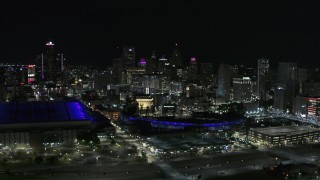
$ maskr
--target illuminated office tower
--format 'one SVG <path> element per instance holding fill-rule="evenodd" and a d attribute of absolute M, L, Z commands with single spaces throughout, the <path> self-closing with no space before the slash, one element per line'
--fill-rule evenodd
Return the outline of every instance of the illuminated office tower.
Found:
<path fill-rule="evenodd" d="M 36 70 L 35 68 L 36 74 L 36 81 L 41 81 L 45 80 L 45 72 L 44 67 L 45 69 L 44 60 L 44 54 L 42 54 L 38 56 L 37 57 L 35 61 L 35 66 Z"/>
<path fill-rule="evenodd" d="M 310 118 L 316 118 L 318 121 L 320 118 L 320 98 L 317 97 L 313 98 L 314 97 L 310 98 L 311 97 L 307 98 L 307 117 Z"/>
<path fill-rule="evenodd" d="M 57 62 L 55 61 L 54 50 L 54 44 L 50 40 L 46 45 L 47 49 L 46 56 L 46 68 L 45 68 L 47 71 L 47 78 L 46 76 L 47 81 L 54 81 L 57 71 Z"/>
<path fill-rule="evenodd" d="M 59 72 L 63 72 L 63 71 L 65 67 L 65 62 L 63 62 L 67 59 L 64 58 L 64 54 L 62 53 L 60 54 L 58 54 L 57 62 L 58 66 L 57 69 Z"/>
<path fill-rule="evenodd" d="M 138 65 L 140 67 L 144 67 L 145 69 L 147 62 L 148 61 L 144 58 L 140 58 L 140 62 L 139 60 Z"/>
<path fill-rule="evenodd" d="M 289 106 L 289 104 L 287 100 L 287 94 L 286 90 L 284 86 L 278 85 L 279 86 L 275 87 L 274 92 L 274 102 L 273 107 L 274 109 L 282 112 L 286 112 Z"/>
<path fill-rule="evenodd" d="M 34 65 L 28 65 L 27 72 L 28 70 L 28 76 L 27 74 L 28 78 L 28 83 L 34 83 L 36 80 L 36 66 Z"/>
<path fill-rule="evenodd" d="M 198 66 L 197 61 L 195 57 L 193 57 L 190 59 L 189 70 L 189 79 L 192 80 L 196 80 L 198 76 Z"/>
<path fill-rule="evenodd" d="M 262 59 L 258 59 L 257 76 L 257 94 L 261 100 L 266 100 L 266 83 L 268 75 L 269 69 L 269 59 L 265 58 L 260 58 Z"/>
<path fill-rule="evenodd" d="M 158 64 L 158 70 L 159 74 L 164 74 L 166 75 L 170 68 L 170 63 L 166 57 L 165 56 L 164 54 L 160 59 L 159 57 Z"/>
<path fill-rule="evenodd" d="M 251 100 L 252 89 L 251 80 L 249 77 L 241 77 L 239 78 L 233 78 L 233 101 L 238 102 L 250 102 Z"/>

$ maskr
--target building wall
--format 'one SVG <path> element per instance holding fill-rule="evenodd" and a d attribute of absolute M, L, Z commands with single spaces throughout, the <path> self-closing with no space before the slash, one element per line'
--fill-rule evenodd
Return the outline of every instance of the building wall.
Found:
<path fill-rule="evenodd" d="M 251 101 L 252 93 L 251 79 L 248 77 L 243 77 L 241 78 L 233 78 L 233 101 L 240 102 L 247 102 Z"/>
<path fill-rule="evenodd" d="M 320 132 L 320 131 L 313 131 L 305 133 L 290 135 L 291 134 L 286 134 L 274 136 L 260 133 L 253 130 L 250 130 L 249 133 L 249 140 L 254 141 L 259 141 L 263 143 L 263 144 L 274 145 L 285 145 L 289 144 L 306 143 L 309 141 L 312 141 L 319 138 Z"/>
<path fill-rule="evenodd" d="M 315 96 L 320 96 L 320 83 L 316 82 L 306 82 L 302 83 L 302 94 L 312 97 Z"/>
<path fill-rule="evenodd" d="M 286 90 L 282 87 L 278 86 L 280 87 L 275 88 L 274 93 L 274 103 L 273 105 L 274 109 L 278 110 L 283 112 L 286 111 L 287 106 L 286 105 Z"/>
<path fill-rule="evenodd" d="M 76 139 L 78 134 L 78 130 L 76 129 L 67 129 L 69 130 L 65 130 L 43 131 L 33 131 L 27 132 L 23 131 L 19 132 L 20 131 L 14 132 L 1 132 L 0 135 L 0 144 L 2 144 L 6 146 L 14 146 L 18 144 L 21 145 L 21 144 L 28 145 L 35 148 L 42 147 L 44 143 L 65 143 L 72 142 Z"/>
<path fill-rule="evenodd" d="M 307 113 L 307 97 L 300 96 L 296 96 L 294 99 L 292 113 L 294 114 L 302 117 L 306 117 Z"/>
<path fill-rule="evenodd" d="M 269 59 L 263 58 L 262 58 L 258 60 L 258 66 L 257 71 L 258 69 L 257 76 L 257 94 L 261 100 L 266 100 L 266 84 L 267 78 L 269 71 Z"/>
<path fill-rule="evenodd" d="M 3 133 L 0 133 L 0 144 L 2 144 L 6 146 L 13 146 L 17 143 L 18 144 L 29 144 L 30 140 L 29 136 L 29 132 L 7 132 Z"/>
<path fill-rule="evenodd" d="M 313 118 L 313 117 L 318 119 L 319 121 L 320 117 L 320 98 L 307 98 L 307 117 L 309 118 Z"/>

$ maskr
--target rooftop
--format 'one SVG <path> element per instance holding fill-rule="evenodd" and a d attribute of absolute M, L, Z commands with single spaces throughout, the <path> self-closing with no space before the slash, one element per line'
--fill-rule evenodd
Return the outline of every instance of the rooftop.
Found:
<path fill-rule="evenodd" d="M 78 101 L 34 101 L 30 102 L 18 102 L 0 103 L 0 125 L 7 124 L 33 123 L 59 122 L 72 121 L 87 121 L 93 119 L 87 111 L 86 107 L 82 103 Z"/>
<path fill-rule="evenodd" d="M 315 132 L 320 131 L 320 129 L 315 128 L 307 126 L 279 126 L 277 127 L 258 128 L 252 129 L 250 130 L 253 131 L 263 134 L 271 136 L 287 135 L 296 135 L 306 133 Z"/>

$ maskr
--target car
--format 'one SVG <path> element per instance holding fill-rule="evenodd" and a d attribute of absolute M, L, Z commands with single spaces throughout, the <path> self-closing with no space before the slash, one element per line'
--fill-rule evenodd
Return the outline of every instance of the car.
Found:
<path fill-rule="evenodd" d="M 186 169 L 190 168 L 190 166 L 185 166 Z"/>
<path fill-rule="evenodd" d="M 131 173 L 131 171 L 126 171 L 126 175 L 127 174 Z"/>

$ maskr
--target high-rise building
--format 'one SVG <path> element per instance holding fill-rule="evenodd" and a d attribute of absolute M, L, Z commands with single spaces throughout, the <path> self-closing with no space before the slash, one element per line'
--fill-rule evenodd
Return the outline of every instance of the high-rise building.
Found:
<path fill-rule="evenodd" d="M 36 66 L 34 65 L 28 65 L 28 76 L 27 74 L 28 78 L 28 83 L 34 83 L 36 80 Z"/>
<path fill-rule="evenodd" d="M 147 60 L 146 71 L 147 74 L 155 74 L 157 70 L 157 62 L 156 51 L 153 51 L 151 58 L 150 58 Z"/>
<path fill-rule="evenodd" d="M 54 44 L 50 40 L 46 45 L 47 49 L 46 56 L 46 68 L 47 75 L 46 79 L 49 81 L 54 81 L 57 71 L 57 62 L 55 61 L 54 48 Z"/>
<path fill-rule="evenodd" d="M 225 101 L 229 101 L 231 98 L 231 90 L 232 78 L 237 76 L 238 74 L 238 70 L 237 66 L 232 66 L 221 63 L 219 67 L 218 74 L 218 82 L 217 97 L 220 98 L 224 98 Z"/>
<path fill-rule="evenodd" d="M 198 66 L 197 59 L 194 57 L 193 56 L 190 60 L 190 63 L 188 68 L 189 68 L 188 70 L 189 80 L 193 81 L 197 80 L 198 74 Z"/>
<path fill-rule="evenodd" d="M 216 80 L 216 78 L 214 74 L 214 72 L 213 63 L 200 63 L 199 73 L 200 75 L 200 80 L 202 85 L 210 85 L 215 84 Z"/>
<path fill-rule="evenodd" d="M 308 97 L 304 96 L 296 96 L 294 99 L 293 103 L 292 112 L 294 114 L 298 116 L 304 117 L 305 118 L 307 114 L 307 101 Z"/>
<path fill-rule="evenodd" d="M 278 71 L 278 83 L 282 84 L 283 85 L 287 85 L 287 82 L 290 81 L 297 81 L 298 79 L 298 72 L 297 63 L 287 62 L 279 62 Z"/>
<path fill-rule="evenodd" d="M 298 72 L 297 63 L 287 62 L 279 62 L 278 73 L 278 83 L 283 86 L 285 87 L 287 95 L 286 94 L 287 99 L 287 103 L 289 107 L 292 107 L 294 97 L 297 95 L 299 89 L 298 86 Z"/>
<path fill-rule="evenodd" d="M 307 81 L 309 77 L 308 70 L 309 69 L 303 68 L 298 68 L 298 76 L 299 90 L 299 94 L 302 94 L 303 88 L 303 83 Z"/>
<path fill-rule="evenodd" d="M 274 103 L 273 107 L 274 109 L 282 112 L 286 112 L 289 107 L 286 98 L 287 100 L 287 95 L 285 87 L 279 85 L 279 86 L 276 87 L 274 91 Z"/>
<path fill-rule="evenodd" d="M 302 85 L 303 89 L 302 87 L 302 93 L 300 94 L 306 95 L 310 97 L 320 97 L 320 82 L 303 82 Z"/>
<path fill-rule="evenodd" d="M 123 79 L 124 73 L 123 75 L 124 70 L 123 63 L 123 59 L 121 58 L 115 58 L 112 60 L 113 64 L 113 69 L 111 74 L 113 75 L 113 83 L 118 84 L 122 84 L 124 80 L 123 81 L 124 77 Z"/>
<path fill-rule="evenodd" d="M 239 78 L 233 78 L 233 101 L 240 102 L 250 102 L 251 100 L 252 94 L 252 90 L 251 79 L 248 77 L 243 77 Z"/>
<path fill-rule="evenodd" d="M 177 43 L 176 46 L 174 50 L 173 49 L 172 58 L 172 66 L 178 68 L 183 66 L 183 64 L 181 56 L 179 50 L 177 48 Z"/>
<path fill-rule="evenodd" d="M 201 76 L 212 76 L 214 73 L 213 63 L 200 63 L 200 71 L 199 71 Z"/>
<path fill-rule="evenodd" d="M 297 79 L 298 77 L 298 82 L 301 83 L 302 83 L 308 80 L 309 76 L 309 73 L 307 68 L 298 68 L 298 75 Z"/>
<path fill-rule="evenodd" d="M 138 65 L 140 67 L 146 67 L 147 62 L 145 58 L 140 58 L 140 62 L 139 60 Z"/>
<path fill-rule="evenodd" d="M 171 69 L 169 60 L 164 56 L 166 55 L 163 55 L 158 61 L 158 70 L 159 74 L 162 74 L 167 77 L 170 77 L 171 73 Z"/>
<path fill-rule="evenodd" d="M 65 62 L 63 62 L 67 59 L 64 58 L 64 54 L 62 53 L 60 54 L 58 54 L 58 56 L 57 61 L 59 66 L 57 68 L 58 72 L 63 72 L 63 71 L 65 67 Z"/>
<path fill-rule="evenodd" d="M 123 47 L 123 54 L 122 56 L 124 57 L 122 57 L 124 61 L 125 68 L 130 67 L 135 67 L 136 63 L 135 58 L 135 51 L 134 47 Z"/>
<path fill-rule="evenodd" d="M 194 74 L 198 74 L 198 68 L 197 59 L 194 57 L 193 56 L 190 60 L 190 66 L 189 64 L 190 68 L 190 72 Z"/>
<path fill-rule="evenodd" d="M 307 98 L 307 118 L 316 118 L 318 121 L 320 118 L 320 98 Z"/>
<path fill-rule="evenodd" d="M 267 80 L 269 69 L 269 59 L 265 58 L 260 58 L 262 59 L 258 59 L 257 76 L 257 94 L 261 100 L 266 100 L 266 86 Z"/>
<path fill-rule="evenodd" d="M 127 81 L 126 79 L 126 84 L 130 84 L 130 86 L 133 82 L 133 76 L 138 75 L 146 74 L 145 73 L 145 68 L 143 67 L 129 67 L 131 68 L 127 68 L 126 73 Z"/>
<path fill-rule="evenodd" d="M 37 57 L 35 61 L 36 71 L 36 81 L 41 81 L 45 80 L 45 72 L 44 67 L 45 69 L 44 58 L 44 54 L 42 54 L 38 56 Z"/>

